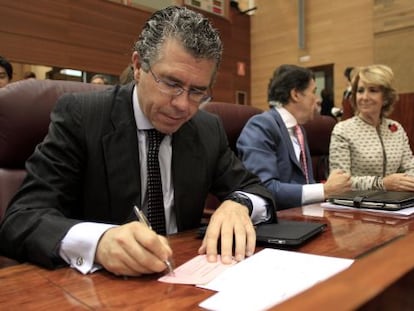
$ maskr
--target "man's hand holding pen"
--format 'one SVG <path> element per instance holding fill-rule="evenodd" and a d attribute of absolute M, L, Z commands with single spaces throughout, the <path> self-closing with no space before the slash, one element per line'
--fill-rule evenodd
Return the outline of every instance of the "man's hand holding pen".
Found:
<path fill-rule="evenodd" d="M 151 226 L 151 225 L 144 213 L 136 206 L 134 206 L 134 212 L 140 222 L 145 225 L 150 229 L 152 229 Z M 167 269 L 169 274 L 174 275 L 174 267 L 171 259 L 170 257 L 165 260 L 163 260 L 166 265 Z"/>
<path fill-rule="evenodd" d="M 139 276 L 143 274 L 158 273 L 166 270 L 166 263 L 172 256 L 172 251 L 166 238 L 162 236 L 158 235 L 145 224 L 138 221 L 134 221 L 127 224 L 107 230 L 103 235 L 98 243 L 95 258 L 95 262 L 101 265 L 107 270 L 117 275 L 128 276 Z"/>

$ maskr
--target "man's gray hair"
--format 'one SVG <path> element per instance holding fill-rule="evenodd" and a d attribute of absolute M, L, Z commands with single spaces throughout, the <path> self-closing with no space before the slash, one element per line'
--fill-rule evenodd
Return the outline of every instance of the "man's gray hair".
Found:
<path fill-rule="evenodd" d="M 208 19 L 197 13 L 184 7 L 172 6 L 155 12 L 146 23 L 133 49 L 138 52 L 142 69 L 148 71 L 149 67 L 161 57 L 160 52 L 162 46 L 167 39 L 175 39 L 179 41 L 187 52 L 196 58 L 212 60 L 216 61 L 216 70 L 221 62 L 223 46 L 218 31 L 214 29 Z"/>

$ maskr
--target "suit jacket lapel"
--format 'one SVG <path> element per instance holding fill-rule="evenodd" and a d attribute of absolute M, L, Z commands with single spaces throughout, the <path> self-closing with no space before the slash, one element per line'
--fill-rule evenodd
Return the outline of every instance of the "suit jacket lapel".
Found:
<path fill-rule="evenodd" d="M 116 207 L 111 209 L 113 218 L 121 221 L 125 221 L 132 216 L 132 206 L 136 203 L 139 207 L 141 203 L 140 191 L 141 187 L 138 146 L 137 129 L 133 111 L 132 96 L 133 84 L 121 88 L 115 97 L 111 117 L 113 128 L 102 138 L 102 143 L 105 160 L 105 164 L 108 177 L 108 188 L 110 192 L 111 206 Z M 129 206 L 118 206 L 127 204 Z"/>
<path fill-rule="evenodd" d="M 294 165 L 295 165 L 301 170 L 302 170 L 301 165 L 297 158 L 292 144 L 291 141 L 290 135 L 285 124 L 282 119 L 279 113 L 274 109 L 271 109 L 272 113 L 280 129 L 282 135 L 282 139 L 285 139 L 290 159 Z"/>

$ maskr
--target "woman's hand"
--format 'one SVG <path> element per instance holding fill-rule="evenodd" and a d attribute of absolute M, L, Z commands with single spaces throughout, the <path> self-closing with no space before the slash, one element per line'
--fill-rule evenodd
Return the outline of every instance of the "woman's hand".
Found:
<path fill-rule="evenodd" d="M 386 190 L 391 191 L 414 191 L 414 177 L 409 175 L 405 173 L 396 173 L 387 176 L 383 178 L 383 183 Z"/>

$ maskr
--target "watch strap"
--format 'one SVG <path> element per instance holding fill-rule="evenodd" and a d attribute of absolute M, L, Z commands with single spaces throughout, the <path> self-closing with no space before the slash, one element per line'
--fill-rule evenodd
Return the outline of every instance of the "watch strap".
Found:
<path fill-rule="evenodd" d="M 251 199 L 246 195 L 241 193 L 233 192 L 224 199 L 227 200 L 231 200 L 236 202 L 247 207 L 249 212 L 249 215 L 251 215 L 253 211 L 253 205 Z"/>

